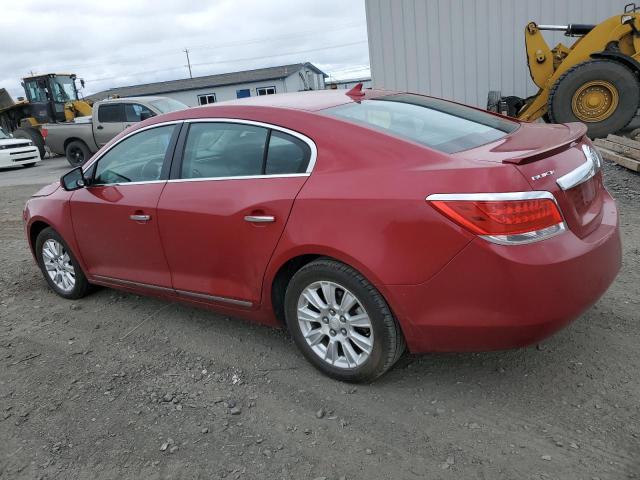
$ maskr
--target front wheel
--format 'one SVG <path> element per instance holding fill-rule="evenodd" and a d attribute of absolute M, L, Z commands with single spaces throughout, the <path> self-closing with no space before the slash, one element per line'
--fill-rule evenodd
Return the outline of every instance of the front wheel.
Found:
<path fill-rule="evenodd" d="M 36 240 L 36 257 L 41 270 L 49 286 L 59 295 L 68 299 L 77 299 L 85 296 L 89 290 L 89 284 L 79 264 L 62 238 L 56 231 L 49 227 L 41 231 Z"/>
<path fill-rule="evenodd" d="M 297 345 L 308 360 L 323 373 L 340 380 L 354 382 L 371 381 L 384 373 L 400 358 L 405 348 L 404 337 L 388 305 L 377 289 L 358 272 L 346 265 L 330 259 L 319 259 L 301 268 L 291 279 L 285 294 L 285 314 L 288 327 Z"/>

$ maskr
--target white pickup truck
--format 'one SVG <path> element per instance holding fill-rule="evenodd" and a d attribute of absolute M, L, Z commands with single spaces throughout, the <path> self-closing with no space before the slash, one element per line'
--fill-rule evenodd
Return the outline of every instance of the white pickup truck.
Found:
<path fill-rule="evenodd" d="M 21 165 L 25 167 L 31 167 L 40 161 L 40 154 L 37 148 L 31 140 L 20 138 L 14 138 L 0 127 L 0 168 L 5 167 L 13 167 Z"/>
<path fill-rule="evenodd" d="M 77 117 L 74 122 L 43 124 L 41 131 L 46 144 L 53 153 L 66 155 L 68 162 L 75 167 L 83 164 L 100 148 L 121 132 L 135 123 L 157 115 L 188 108 L 185 104 L 170 98 L 164 97 L 144 96 L 112 99 L 96 102 L 93 106 L 93 113 L 91 117 Z"/>

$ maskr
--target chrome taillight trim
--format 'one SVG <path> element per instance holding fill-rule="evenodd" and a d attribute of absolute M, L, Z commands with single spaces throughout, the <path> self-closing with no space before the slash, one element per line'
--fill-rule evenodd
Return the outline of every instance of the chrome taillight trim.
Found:
<path fill-rule="evenodd" d="M 564 232 L 566 228 L 564 223 L 558 223 L 558 224 L 539 230 L 524 233 L 520 234 L 510 235 L 480 236 L 479 237 L 490 242 L 502 245 L 520 245 L 533 243 L 553 237 Z"/>
<path fill-rule="evenodd" d="M 565 191 L 575 187 L 591 179 L 600 169 L 602 165 L 602 159 L 600 154 L 594 147 L 584 144 L 582 148 L 586 161 L 574 170 L 557 179 L 557 183 L 560 188 Z"/>
<path fill-rule="evenodd" d="M 432 194 L 426 197 L 426 201 L 499 201 L 520 200 L 543 199 L 551 199 L 557 204 L 556 200 L 552 193 L 547 191 L 521 191 L 517 192 L 496 192 L 474 193 L 458 193 L 436 194 Z"/>
<path fill-rule="evenodd" d="M 551 192 L 545 191 L 524 191 L 522 192 L 461 193 L 433 194 L 426 197 L 426 201 L 508 201 L 546 199 L 552 200 L 562 216 L 562 212 L 555 197 Z M 565 221 L 539 230 L 519 234 L 505 235 L 477 235 L 484 240 L 495 244 L 511 246 L 529 244 L 548 239 L 560 234 L 567 230 Z"/>

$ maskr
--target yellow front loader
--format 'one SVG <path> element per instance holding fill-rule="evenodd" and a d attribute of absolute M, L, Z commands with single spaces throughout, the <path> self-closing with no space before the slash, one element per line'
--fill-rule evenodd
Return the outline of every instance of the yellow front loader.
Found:
<path fill-rule="evenodd" d="M 23 78 L 22 84 L 25 91 L 26 99 L 0 108 L 0 125 L 12 133 L 14 137 L 30 140 L 39 148 L 41 158 L 45 156 L 45 141 L 41 133 L 41 125 L 45 123 L 56 123 L 73 121 L 77 117 L 92 115 L 91 103 L 79 98 L 75 74 L 57 74 L 51 73 Z M 82 87 L 85 81 L 80 80 Z"/>
<path fill-rule="evenodd" d="M 525 28 L 526 52 L 531 79 L 539 88 L 537 95 L 524 99 L 512 96 L 502 98 L 499 92 L 489 92 L 487 109 L 528 121 L 532 121 L 542 118 L 552 123 L 583 122 L 588 126 L 588 135 L 593 138 L 603 137 L 626 127 L 636 114 L 640 104 L 640 9 L 634 4 L 627 4 L 623 14 L 614 16 L 596 25 L 541 25 L 531 22 Z M 551 50 L 540 32 L 547 30 L 564 31 L 566 36 L 580 37 L 570 48 L 560 43 Z"/>

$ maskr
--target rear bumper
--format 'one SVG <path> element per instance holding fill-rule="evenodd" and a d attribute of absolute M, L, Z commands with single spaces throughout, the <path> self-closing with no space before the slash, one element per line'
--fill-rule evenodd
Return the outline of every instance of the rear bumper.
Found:
<path fill-rule="evenodd" d="M 529 245 L 503 246 L 475 239 L 435 276 L 427 282 L 420 285 L 386 285 L 385 292 L 400 321 L 410 350 L 414 353 L 444 351 L 482 351 L 508 349 L 529 345 L 549 336 L 576 318 L 598 300 L 614 280 L 621 266 L 621 246 L 618 224 L 618 212 L 614 201 L 606 192 L 601 225 L 585 238 L 579 238 L 569 231 L 550 239 Z"/>
<path fill-rule="evenodd" d="M 8 167 L 38 162 L 41 160 L 39 152 L 36 147 L 26 147 L 22 148 L 0 150 L 0 167 Z"/>

